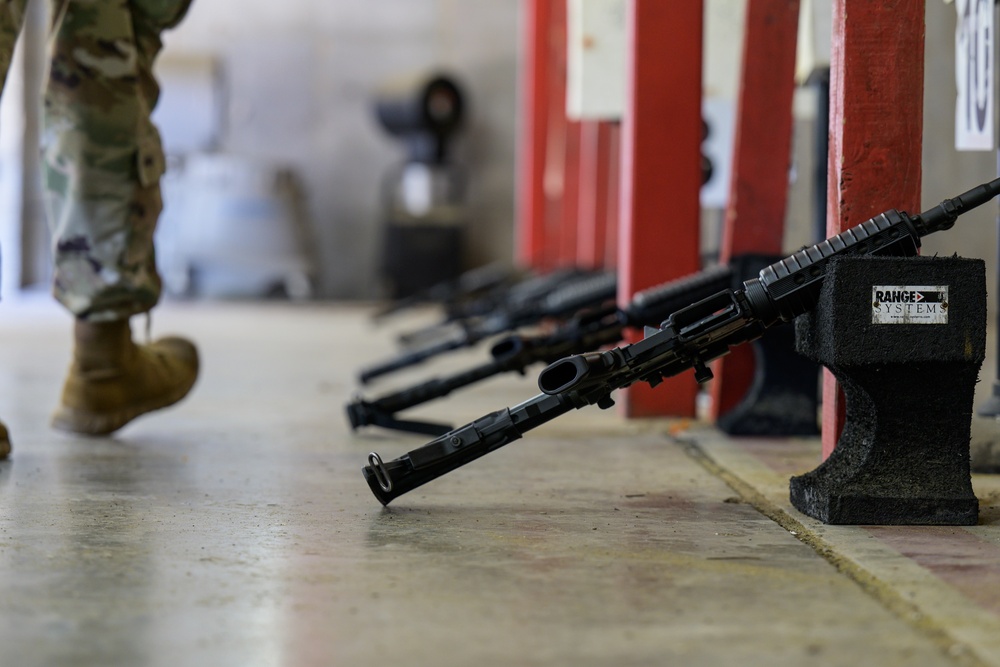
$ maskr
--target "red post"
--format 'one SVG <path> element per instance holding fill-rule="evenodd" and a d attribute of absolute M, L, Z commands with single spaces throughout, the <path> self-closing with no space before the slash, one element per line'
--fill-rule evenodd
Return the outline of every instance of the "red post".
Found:
<path fill-rule="evenodd" d="M 580 220 L 580 203 L 581 191 L 584 186 L 581 182 L 581 147 L 583 122 L 565 120 L 565 140 L 562 164 L 562 202 L 557 239 L 558 245 L 558 266 L 574 266 L 577 262 L 577 251 Z"/>
<path fill-rule="evenodd" d="M 703 0 L 633 0 L 628 3 L 629 56 L 626 107 L 622 125 L 621 208 L 619 247 L 619 301 L 625 303 L 641 289 L 695 272 L 699 269 L 700 172 Z M 641 382 L 625 390 L 620 398 L 626 417 L 675 415 L 693 417 L 698 386 L 689 372 L 669 379 L 653 390 Z"/>
<path fill-rule="evenodd" d="M 550 268 L 556 263 L 558 247 L 557 243 L 562 198 L 564 157 L 561 152 L 565 139 L 565 41 L 566 21 L 564 0 L 524 0 L 523 69 L 521 73 L 522 106 L 521 115 L 523 125 L 519 141 L 516 256 L 519 264 L 540 269 Z"/>
<path fill-rule="evenodd" d="M 524 27 L 522 48 L 524 67 L 521 73 L 522 107 L 521 115 L 522 123 L 518 160 L 519 164 L 518 205 L 516 252 L 518 261 L 525 266 L 536 267 L 541 263 L 545 233 L 545 214 L 544 177 L 547 116 L 549 101 L 547 32 L 550 19 L 550 0 L 524 0 Z"/>
<path fill-rule="evenodd" d="M 746 13 L 740 89 L 738 96 L 733 168 L 720 252 L 720 262 L 727 263 L 733 256 L 747 254 L 781 255 L 783 251 L 784 221 L 787 201 L 792 128 L 792 105 L 798 24 L 799 0 L 749 0 Z M 744 396 L 753 379 L 754 361 L 752 347 L 741 346 L 712 365 L 717 377 L 712 385 L 713 417 L 733 408 Z"/>
<path fill-rule="evenodd" d="M 924 0 L 895 0 L 891 2 L 870 2 L 866 0 L 833 0 L 833 36 L 831 53 L 828 236 L 839 233 L 888 208 L 920 210 L 925 14 Z M 824 458 L 832 452 L 844 424 L 842 397 L 831 375 L 824 371 L 822 446 Z"/>
<path fill-rule="evenodd" d="M 580 167 L 577 251 L 576 255 L 578 264 L 585 267 L 598 268 L 607 266 L 606 254 L 609 201 L 610 141 L 611 129 L 607 121 L 583 121 L 581 125 L 580 148 Z"/>
<path fill-rule="evenodd" d="M 608 170 L 607 179 L 605 183 L 607 191 L 604 258 L 605 266 L 612 267 L 618 267 L 618 247 L 620 204 L 621 158 L 621 122 L 609 122 L 607 126 L 608 142 Z"/>

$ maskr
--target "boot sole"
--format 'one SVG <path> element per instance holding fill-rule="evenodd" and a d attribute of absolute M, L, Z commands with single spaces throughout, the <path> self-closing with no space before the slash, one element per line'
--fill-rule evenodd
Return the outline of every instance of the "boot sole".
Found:
<path fill-rule="evenodd" d="M 195 382 L 178 388 L 172 392 L 156 399 L 108 412 L 96 412 L 83 409 L 61 406 L 54 413 L 50 425 L 57 430 L 86 435 L 107 435 L 119 429 L 141 415 L 171 406 L 182 399 L 189 393 Z"/>

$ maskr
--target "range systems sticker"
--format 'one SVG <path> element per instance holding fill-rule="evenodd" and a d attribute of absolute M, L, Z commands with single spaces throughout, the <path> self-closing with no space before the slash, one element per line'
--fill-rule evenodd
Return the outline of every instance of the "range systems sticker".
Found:
<path fill-rule="evenodd" d="M 948 286 L 872 286 L 872 324 L 948 324 Z"/>

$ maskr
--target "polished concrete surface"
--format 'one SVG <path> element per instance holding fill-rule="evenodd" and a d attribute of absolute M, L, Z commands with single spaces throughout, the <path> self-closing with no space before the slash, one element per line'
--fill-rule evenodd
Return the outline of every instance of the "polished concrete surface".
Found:
<path fill-rule="evenodd" d="M 702 424 L 679 421 L 624 422 L 613 412 L 589 408 L 563 416 L 508 447 L 381 507 L 359 474 L 369 450 L 392 459 L 428 439 L 372 429 L 352 434 L 342 414 L 359 367 L 389 354 L 396 331 L 428 321 L 425 312 L 373 329 L 365 306 L 167 303 L 154 316 L 153 333 L 184 332 L 199 341 L 204 374 L 189 399 L 172 409 L 136 421 L 111 438 L 70 437 L 46 427 L 69 355 L 69 321 L 47 298 L 0 303 L 0 416 L 11 429 L 15 452 L 0 470 L 0 665 L 44 665 L 440 665 L 1000 665 L 1000 483 L 992 476 L 974 477 L 983 512 L 978 527 L 826 527 L 794 511 L 787 499 L 787 477 L 818 464 L 816 440 L 729 439 Z M 410 413 L 461 423 L 536 394 L 532 375 L 496 379 Z M 369 397 L 482 359 L 481 348 L 417 368 L 365 390 Z"/>

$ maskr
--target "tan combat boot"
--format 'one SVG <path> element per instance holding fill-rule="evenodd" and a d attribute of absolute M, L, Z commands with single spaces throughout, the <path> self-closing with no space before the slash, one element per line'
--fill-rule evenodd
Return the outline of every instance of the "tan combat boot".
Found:
<path fill-rule="evenodd" d="M 4 424 L 0 422 L 0 459 L 6 459 L 11 451 L 11 446 L 8 431 Z"/>
<path fill-rule="evenodd" d="M 187 340 L 176 337 L 166 337 L 146 345 L 136 345 L 132 340 L 128 320 L 93 323 L 77 320 L 75 326 L 75 345 L 72 363 L 63 390 L 61 404 L 52 417 L 53 428 L 82 434 L 99 435 L 111 433 L 138 416 L 176 403 L 188 393 L 196 381 L 199 363 L 196 347 Z"/>

